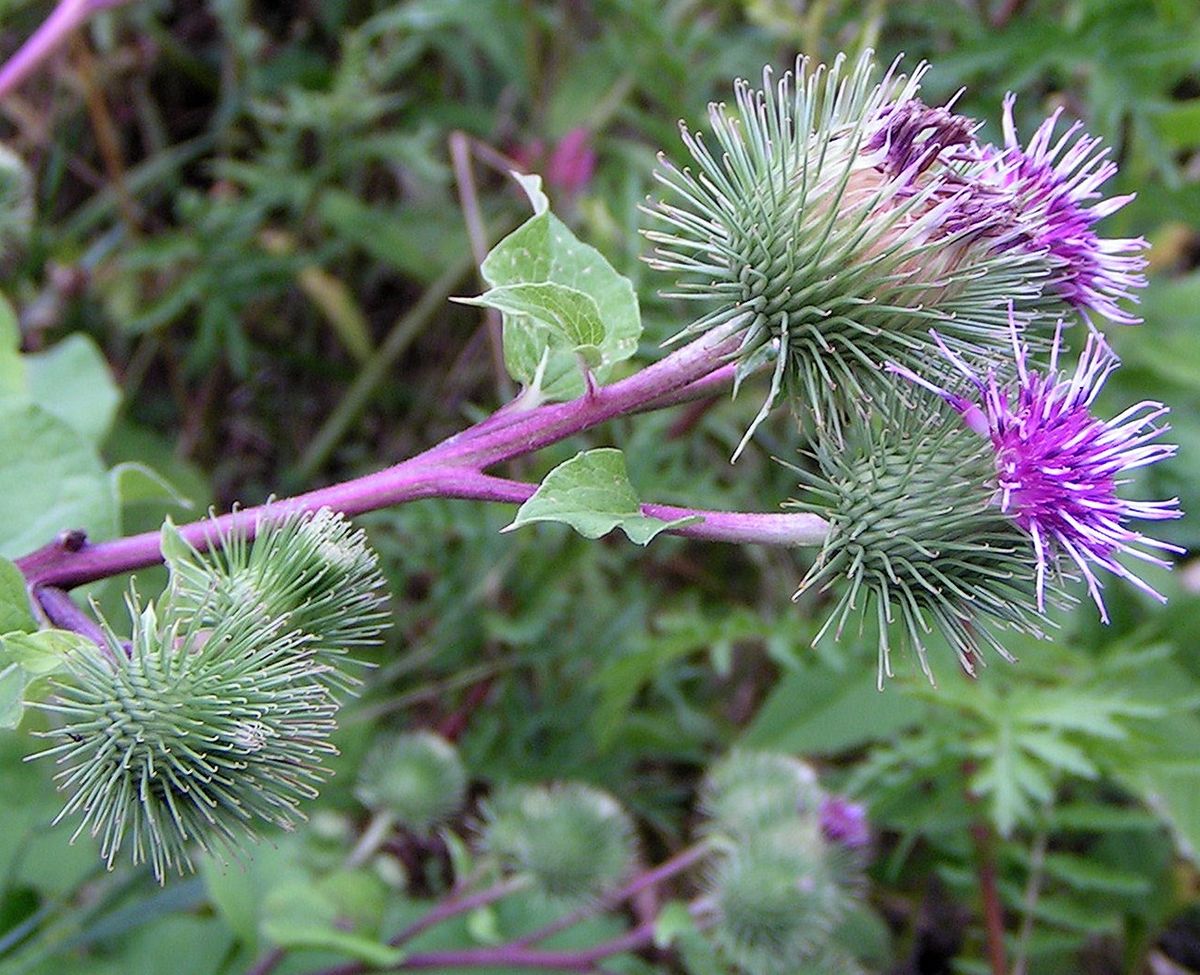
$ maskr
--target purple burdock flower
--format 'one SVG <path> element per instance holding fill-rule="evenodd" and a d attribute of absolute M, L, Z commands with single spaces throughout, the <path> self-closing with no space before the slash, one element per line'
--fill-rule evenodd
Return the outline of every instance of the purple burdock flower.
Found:
<path fill-rule="evenodd" d="M 1094 229 L 1098 222 L 1133 199 L 1133 194 L 1102 199 L 1099 188 L 1118 171 L 1100 140 L 1081 132 L 1082 123 L 1076 121 L 1055 141 L 1052 134 L 1063 111 L 1057 110 L 1040 125 L 1024 149 L 1018 139 L 1013 114 L 1014 94 L 1005 97 L 1003 112 L 1004 147 L 984 146 L 980 153 L 977 180 L 1010 194 L 1014 223 L 1002 246 L 1043 254 L 1054 265 L 1050 289 L 1081 313 L 1090 326 L 1092 312 L 1120 324 L 1136 324 L 1141 320 L 1118 305 L 1121 300 L 1137 301 L 1133 291 L 1146 283 L 1141 271 L 1147 263 L 1140 252 L 1148 246 L 1144 238 L 1101 238 Z"/>
<path fill-rule="evenodd" d="M 823 835 L 831 841 L 851 849 L 858 849 L 870 844 L 870 831 L 864 806 L 837 795 L 829 795 L 822 800 L 819 812 L 820 825 Z"/>
<path fill-rule="evenodd" d="M 1036 558 L 1038 608 L 1043 611 L 1047 570 L 1058 567 L 1063 555 L 1077 566 L 1105 623 L 1109 619 L 1094 565 L 1125 579 L 1161 601 L 1165 598 L 1116 559 L 1121 553 L 1161 567 L 1169 564 L 1146 549 L 1180 553 L 1180 548 L 1150 538 L 1125 526 L 1130 519 L 1163 520 L 1179 517 L 1178 499 L 1149 502 L 1129 500 L 1117 496 L 1123 473 L 1168 458 L 1176 452 L 1176 446 L 1152 442 L 1169 428 L 1155 423 L 1169 411 L 1161 402 L 1142 401 L 1107 421 L 1092 415 L 1092 405 L 1118 360 L 1098 333 L 1090 332 L 1076 368 L 1070 373 L 1058 369 L 1062 322 L 1057 326 L 1048 368 L 1044 373 L 1028 368 L 1028 347 L 1021 341 L 1010 308 L 1010 323 L 1017 375 L 1014 383 L 1002 386 L 993 369 L 983 379 L 934 335 L 943 354 L 974 385 L 981 399 L 976 403 L 939 388 L 902 366 L 889 363 L 888 369 L 938 394 L 962 415 L 968 427 L 989 436 L 994 446 L 998 505 L 1031 537 Z"/>
<path fill-rule="evenodd" d="M 864 150 L 868 155 L 885 150 L 876 167 L 890 176 L 908 175 L 910 179 L 924 172 L 938 160 L 945 162 L 966 158 L 965 149 L 975 149 L 977 145 L 974 136 L 979 124 L 967 117 L 955 114 L 952 109 L 961 91 L 944 106 L 933 108 L 915 97 L 891 103 L 882 111 L 876 128 L 865 141 Z"/>

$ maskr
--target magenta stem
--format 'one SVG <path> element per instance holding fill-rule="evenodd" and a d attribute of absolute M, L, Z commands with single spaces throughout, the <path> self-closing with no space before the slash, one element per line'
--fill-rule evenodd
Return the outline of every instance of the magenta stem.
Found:
<path fill-rule="evenodd" d="M 499 967 L 570 972 L 593 972 L 600 961 L 614 956 L 646 948 L 653 945 L 657 921 L 652 919 L 637 926 L 624 934 L 586 949 L 553 951 L 527 948 L 514 943 L 487 947 L 412 953 L 388 970 L 395 971 L 463 969 L 483 967 Z M 326 969 L 313 975 L 359 975 L 369 970 L 368 966 L 354 962 Z M 688 908 L 694 916 L 705 913 L 702 905 L 694 903 Z"/>
<path fill-rule="evenodd" d="M 623 887 L 582 906 L 535 931 L 510 943 L 515 947 L 526 947 L 540 942 L 602 911 L 610 909 L 632 898 L 646 889 L 653 887 L 687 870 L 705 858 L 710 852 L 709 843 L 701 842 L 684 849 L 659 865 L 641 873 Z"/>
<path fill-rule="evenodd" d="M 436 497 L 524 503 L 537 487 L 484 474 L 484 468 L 524 455 L 587 430 L 614 417 L 678 395 L 728 368 L 724 360 L 737 348 L 736 328 L 729 326 L 706 335 L 626 379 L 566 403 L 547 404 L 525 409 L 512 405 L 421 454 L 372 474 L 289 498 L 184 525 L 179 530 L 190 543 L 203 549 L 234 529 L 252 537 L 262 514 L 328 508 L 350 516 L 420 499 Z M 66 589 L 161 562 L 159 532 L 149 532 L 93 544 L 72 533 L 16 561 L 31 587 L 48 586 Z M 671 530 L 676 535 L 714 541 L 787 545 L 821 544 L 829 528 L 821 518 L 810 514 L 713 512 L 665 505 L 643 504 L 643 514 L 665 520 L 695 518 L 699 521 Z"/>
<path fill-rule="evenodd" d="M 6 97 L 19 86 L 63 45 L 73 32 L 85 24 L 91 16 L 103 10 L 122 5 L 130 0 L 61 0 L 49 16 L 0 69 L 0 99 Z"/>
<path fill-rule="evenodd" d="M 425 931 L 445 921 L 493 903 L 529 885 L 526 877 L 513 877 L 481 891 L 445 900 L 388 941 L 393 946 L 399 946 L 407 943 Z"/>

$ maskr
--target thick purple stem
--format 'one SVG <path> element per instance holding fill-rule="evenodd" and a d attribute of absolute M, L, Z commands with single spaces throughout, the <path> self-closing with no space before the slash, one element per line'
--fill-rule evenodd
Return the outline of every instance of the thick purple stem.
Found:
<path fill-rule="evenodd" d="M 495 902 L 528 886 L 527 878 L 513 877 L 501 882 L 490 888 L 443 901 L 428 913 L 411 924 L 389 940 L 389 944 L 396 946 L 405 944 L 427 930 L 447 920 Z"/>
<path fill-rule="evenodd" d="M 513 943 L 490 947 L 412 953 L 390 969 L 394 971 L 466 969 L 482 967 L 520 968 L 569 972 L 587 972 L 595 970 L 599 962 L 614 956 L 647 948 L 653 944 L 657 921 L 650 920 L 619 936 L 586 949 L 567 951 L 540 950 L 523 947 Z M 360 975 L 370 969 L 361 963 L 349 963 L 324 970 L 313 975 Z M 704 914 L 703 906 L 694 902 L 689 909 L 695 917 Z"/>
<path fill-rule="evenodd" d="M 89 18 L 98 12 L 124 4 L 130 0 L 61 0 L 51 14 L 0 69 L 0 100 L 7 96 L 21 84 L 62 46 L 74 31 L 85 24 Z"/>
<path fill-rule="evenodd" d="M 264 511 L 280 514 L 295 510 L 313 511 L 326 507 L 351 516 L 415 500 L 437 497 L 523 503 L 536 490 L 535 486 L 485 475 L 484 468 L 528 453 L 587 430 L 611 418 L 664 401 L 727 369 L 723 361 L 736 347 L 738 340 L 731 326 L 723 331 L 714 331 L 630 377 L 570 402 L 541 405 L 525 410 L 510 406 L 425 452 L 379 472 L 286 499 L 185 525 L 179 530 L 191 544 L 205 549 L 219 536 L 236 529 L 252 536 Z M 91 545 L 72 532 L 17 561 L 31 587 L 48 586 L 66 589 L 161 562 L 159 533 L 150 532 Z M 825 539 L 827 523 L 810 514 L 710 512 L 649 503 L 641 507 L 644 514 L 666 520 L 697 518 L 701 520 L 672 530 L 677 535 L 715 541 L 788 545 L 819 544 Z"/>
<path fill-rule="evenodd" d="M 503 419 L 493 417 L 442 443 L 414 459 L 434 459 L 482 470 L 499 463 L 530 453 L 584 431 L 619 415 L 637 412 L 648 405 L 666 399 L 719 370 L 738 349 L 740 321 L 735 321 L 702 336 L 663 359 L 612 385 L 600 387 L 573 401 L 542 405 L 521 413 L 511 408 L 502 411 Z"/>

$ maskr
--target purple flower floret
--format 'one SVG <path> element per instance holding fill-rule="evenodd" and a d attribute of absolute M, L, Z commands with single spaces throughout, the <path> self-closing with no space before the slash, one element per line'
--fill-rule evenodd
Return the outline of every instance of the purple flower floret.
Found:
<path fill-rule="evenodd" d="M 822 800 L 819 812 L 819 816 L 822 833 L 828 839 L 851 849 L 857 849 L 869 845 L 871 837 L 865 806 L 837 795 L 829 795 Z"/>
<path fill-rule="evenodd" d="M 978 148 L 974 136 L 979 124 L 952 111 L 957 95 L 943 107 L 930 107 L 916 97 L 888 104 L 881 114 L 877 126 L 865 142 L 864 151 L 869 155 L 885 149 L 877 168 L 889 175 L 915 177 L 929 168 L 937 159 L 946 162 L 967 157 L 964 150 Z"/>
<path fill-rule="evenodd" d="M 1090 409 L 1118 360 L 1099 334 L 1091 331 L 1073 374 L 1058 369 L 1063 322 L 1057 326 L 1048 368 L 1044 373 L 1028 368 L 1028 347 L 1020 340 L 1010 309 L 1010 323 L 1017 375 L 1013 384 L 1002 387 L 993 369 L 984 380 L 934 335 L 943 354 L 978 389 L 979 404 L 934 386 L 902 366 L 891 365 L 887 368 L 938 394 L 960 413 L 969 427 L 990 437 L 995 451 L 998 503 L 1032 539 L 1037 562 L 1038 610 L 1044 610 L 1046 574 L 1064 555 L 1078 567 L 1105 623 L 1108 615 L 1093 566 L 1101 566 L 1163 602 L 1165 598 L 1116 559 L 1121 553 L 1161 567 L 1169 564 L 1146 549 L 1180 553 L 1184 550 L 1125 527 L 1131 518 L 1155 521 L 1180 517 L 1177 499 L 1148 502 L 1119 498 L 1117 488 L 1128 482 L 1119 475 L 1173 456 L 1176 446 L 1152 442 L 1169 428 L 1155 423 L 1169 411 L 1161 402 L 1142 401 L 1109 420 L 1098 419 Z"/>
<path fill-rule="evenodd" d="M 1149 245 L 1143 238 L 1100 238 L 1094 225 L 1132 200 L 1134 193 L 1103 200 L 1099 188 L 1117 172 L 1117 164 L 1108 158 L 1109 148 L 1101 148 L 1101 140 L 1080 132 L 1082 123 L 1076 121 L 1055 141 L 1052 134 L 1063 111 L 1057 110 L 1044 121 L 1023 149 L 1018 139 L 1013 114 L 1015 96 L 1011 93 L 1005 97 L 1002 122 L 1004 149 L 985 145 L 981 150 L 978 180 L 1010 193 L 1014 216 L 1014 232 L 1003 244 L 1046 256 L 1055 267 L 1050 287 L 1064 300 L 1079 311 L 1091 326 L 1092 312 L 1119 324 L 1136 324 L 1141 320 L 1118 305 L 1119 300 L 1137 301 L 1133 290 L 1145 286 L 1143 250 Z"/>

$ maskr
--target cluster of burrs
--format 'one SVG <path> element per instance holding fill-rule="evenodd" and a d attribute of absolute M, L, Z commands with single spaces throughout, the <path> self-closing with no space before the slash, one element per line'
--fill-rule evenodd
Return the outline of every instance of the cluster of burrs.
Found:
<path fill-rule="evenodd" d="M 202 552 L 168 523 L 163 529 L 163 552 L 171 577 L 164 594 L 144 607 L 134 592 L 128 598 L 133 633 L 127 642 L 105 622 L 103 644 L 87 644 L 71 654 L 51 701 L 36 705 L 59 719 L 44 734 L 53 744 L 39 755 L 56 759 L 58 783 L 70 796 L 58 818 L 78 816 L 76 833 L 96 836 L 109 867 L 125 846 L 136 863 L 148 860 L 160 882 L 168 872 L 192 868 L 193 850 L 233 854 L 263 826 L 293 827 L 303 817 L 298 804 L 313 797 L 326 776 L 339 694 L 357 681 L 343 669 L 347 652 L 377 641 L 384 627 L 377 559 L 362 533 L 333 511 L 279 514 L 268 509 L 259 517 L 251 543 L 245 530 L 212 531 Z"/>
<path fill-rule="evenodd" d="M 1178 549 L 1130 528 L 1129 521 L 1178 518 L 1178 501 L 1133 501 L 1118 495 L 1128 472 L 1171 456 L 1175 448 L 1158 442 L 1165 405 L 1140 402 L 1108 420 L 1096 414 L 1095 400 L 1118 361 L 1097 330 L 1097 322 L 1137 323 L 1125 306 L 1143 284 L 1145 240 L 1101 238 L 1096 225 L 1132 197 L 1102 198 L 1099 188 L 1117 172 L 1107 150 L 1076 123 L 1058 133 L 1060 111 L 1046 119 L 1025 146 L 1017 139 L 1012 95 L 1003 102 L 1003 144 L 981 143 L 976 123 L 947 106 L 930 108 L 917 97 L 924 64 L 906 78 L 893 65 L 879 82 L 869 53 L 849 69 L 843 59 L 813 69 L 804 61 L 775 84 L 767 71 L 761 91 L 739 82 L 735 111 L 711 107 L 712 149 L 698 133 L 682 130 L 695 169 L 663 164 L 657 177 L 670 192 L 650 211 L 670 228 L 646 234 L 657 245 L 651 264 L 687 275 L 678 295 L 710 305 L 687 331 L 739 328 L 738 379 L 767 368 L 771 392 L 741 445 L 781 399 L 812 421 L 816 471 L 804 473 L 810 492 L 796 506 L 821 513 L 832 524 L 828 541 L 801 588 L 845 582 L 828 621 L 838 633 L 852 614 L 878 617 L 880 678 L 890 673 L 890 631 L 916 650 L 927 675 L 926 643 L 936 630 L 972 671 L 985 644 L 1005 654 L 996 630 L 1007 627 L 1040 636 L 1050 623 L 1046 603 L 1064 601 L 1063 578 L 1081 576 L 1105 621 L 1101 568 L 1162 599 L 1122 561 L 1126 557 L 1157 565 Z M 1074 367 L 1066 364 L 1063 325 L 1082 318 L 1087 339 Z"/>

